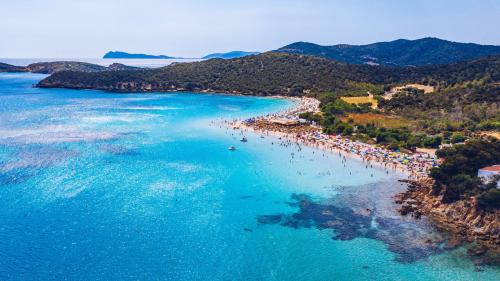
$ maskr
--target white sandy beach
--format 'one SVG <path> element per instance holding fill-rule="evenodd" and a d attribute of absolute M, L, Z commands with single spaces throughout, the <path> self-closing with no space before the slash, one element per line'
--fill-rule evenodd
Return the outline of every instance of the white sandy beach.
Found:
<path fill-rule="evenodd" d="M 281 140 L 312 147 L 331 153 L 338 153 L 347 157 L 352 157 L 360 159 L 368 165 L 376 164 L 388 170 L 399 170 L 407 175 L 409 178 L 418 180 L 422 179 L 426 179 L 429 169 L 437 164 L 437 159 L 426 153 L 413 153 L 411 154 L 391 151 L 382 147 L 356 141 L 340 136 L 323 134 L 320 127 L 311 125 L 301 124 L 303 120 L 299 120 L 299 114 L 305 112 L 315 112 L 319 111 L 319 101 L 312 98 L 290 98 L 295 104 L 290 109 L 272 114 L 252 118 L 245 120 L 223 120 L 224 124 L 235 130 L 239 130 L 244 136 L 244 132 L 250 130 L 261 134 L 273 136 Z M 296 125 L 302 127 L 296 131 L 292 129 Z M 293 123 L 293 125 L 283 125 L 287 122 Z M 264 126 L 257 126 L 256 124 L 267 124 Z"/>

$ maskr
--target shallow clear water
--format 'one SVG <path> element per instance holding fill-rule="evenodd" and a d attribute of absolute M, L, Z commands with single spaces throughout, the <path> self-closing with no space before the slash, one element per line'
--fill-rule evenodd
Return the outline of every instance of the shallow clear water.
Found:
<path fill-rule="evenodd" d="M 245 133 L 250 142 L 240 143 L 240 134 L 212 124 L 219 118 L 249 117 L 290 107 L 291 102 L 278 99 L 186 93 L 166 94 L 113 94 L 96 91 L 79 91 L 59 89 L 37 89 L 30 86 L 45 76 L 24 74 L 0 74 L 0 280 L 496 280 L 500 272 L 497 268 L 485 268 L 478 273 L 463 249 L 444 251 L 428 247 L 423 240 L 443 238 L 422 220 L 416 221 L 396 215 L 391 196 L 403 188 L 396 180 L 401 177 L 396 173 L 368 167 L 356 160 L 348 159 L 345 167 L 337 154 L 326 154 L 312 149 L 280 146 L 278 139 Z M 238 151 L 227 151 L 232 144 L 238 147 Z"/>

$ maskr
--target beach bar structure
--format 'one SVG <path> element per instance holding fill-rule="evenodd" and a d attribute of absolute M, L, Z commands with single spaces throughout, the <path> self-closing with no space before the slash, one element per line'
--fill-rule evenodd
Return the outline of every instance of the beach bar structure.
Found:
<path fill-rule="evenodd" d="M 478 170 L 478 177 L 482 178 L 484 181 L 488 182 L 492 180 L 495 175 L 499 175 L 500 177 L 500 165 L 492 165 L 494 166 L 490 166 L 482 168 Z M 497 182 L 497 188 L 499 188 L 500 190 L 500 180 L 498 181 Z"/>
<path fill-rule="evenodd" d="M 269 120 L 272 123 L 285 126 L 294 126 L 300 124 L 299 120 L 288 119 L 282 118 L 273 118 Z"/>

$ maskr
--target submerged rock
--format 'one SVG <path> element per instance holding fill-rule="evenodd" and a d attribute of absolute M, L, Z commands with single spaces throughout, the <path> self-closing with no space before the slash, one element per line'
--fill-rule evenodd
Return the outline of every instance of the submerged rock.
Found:
<path fill-rule="evenodd" d="M 291 206 L 300 208 L 296 213 L 290 214 L 283 214 L 265 215 L 257 217 L 259 224 L 278 224 L 282 226 L 294 228 L 306 228 L 329 229 L 333 230 L 332 239 L 337 240 L 351 240 L 357 238 L 366 238 L 375 239 L 383 242 L 387 245 L 388 249 L 396 254 L 395 260 L 404 263 L 415 261 L 443 251 L 440 244 L 443 239 L 430 239 L 428 235 L 418 230 L 413 223 L 400 220 L 393 218 L 377 216 L 375 212 L 369 208 L 365 208 L 358 210 L 351 208 L 338 205 L 332 202 L 317 202 L 308 196 L 303 194 L 292 194 L 292 202 L 286 202 Z"/>

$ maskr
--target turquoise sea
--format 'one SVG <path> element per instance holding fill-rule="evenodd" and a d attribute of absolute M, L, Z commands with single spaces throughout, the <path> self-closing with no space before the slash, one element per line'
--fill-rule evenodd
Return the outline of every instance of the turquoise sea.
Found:
<path fill-rule="evenodd" d="M 292 107 L 291 102 L 279 99 L 192 93 L 115 94 L 89 90 L 39 89 L 31 87 L 44 75 L 3 73 L 0 77 L 0 280 L 332 280 L 499 280 L 500 270 L 495 267 L 475 267 L 463 248 L 447 250 L 442 247 L 446 236 L 436 232 L 426 221 L 400 217 L 395 211 L 392 196 L 405 187 L 396 180 L 404 177 L 396 172 L 368 166 L 359 161 L 303 147 L 300 151 L 295 145 L 281 145 L 281 141 L 270 136 L 247 133 L 248 143 L 240 143 L 241 134 L 213 124 L 216 120 L 249 117 Z M 236 151 L 227 150 L 232 145 L 237 147 Z"/>

